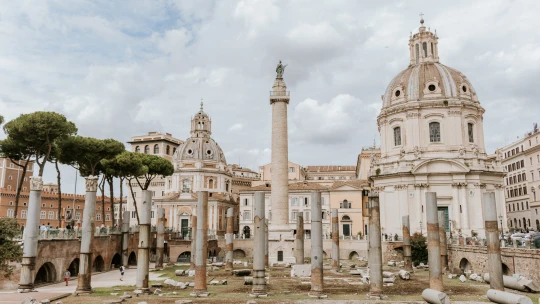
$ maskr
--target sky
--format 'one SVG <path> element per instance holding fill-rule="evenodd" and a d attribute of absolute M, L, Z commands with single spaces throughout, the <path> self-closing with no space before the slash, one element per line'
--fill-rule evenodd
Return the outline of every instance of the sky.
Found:
<path fill-rule="evenodd" d="M 288 108 L 289 130 L 289 160 L 302 165 L 354 165 L 361 148 L 379 143 L 376 118 L 381 106 L 381 97 L 391 79 L 409 65 L 408 41 L 410 32 L 419 27 L 420 12 L 424 14 L 425 24 L 438 33 L 440 62 L 464 73 L 472 83 L 486 112 L 484 116 L 485 144 L 489 154 L 532 129 L 539 113 L 540 77 L 540 1 L 487 0 L 483 1 L 370 1 L 251 0 L 227 1 L 107 0 L 19 1 L 0 0 L 0 114 L 8 121 L 23 113 L 44 110 L 62 113 L 79 127 L 79 135 L 100 138 L 113 138 L 126 143 L 132 136 L 145 134 L 149 131 L 167 132 L 182 140 L 189 137 L 190 119 L 198 110 L 202 98 L 205 110 L 212 118 L 213 137 L 222 148 L 228 161 L 258 171 L 258 166 L 269 162 L 271 153 L 271 109 L 269 95 L 275 76 L 275 68 L 279 60 L 288 65 L 283 77 L 292 95 Z M 75 169 L 62 167 L 64 191 L 73 192 Z M 55 182 L 55 168 L 49 165 L 45 174 L 45 182 Z M 82 178 L 76 191 L 83 194 Z"/>

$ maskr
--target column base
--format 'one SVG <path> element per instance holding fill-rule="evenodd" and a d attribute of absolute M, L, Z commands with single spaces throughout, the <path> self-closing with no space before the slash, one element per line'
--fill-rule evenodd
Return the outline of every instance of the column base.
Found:
<path fill-rule="evenodd" d="M 268 294 L 266 293 L 250 293 L 249 296 L 252 297 L 258 298 L 260 297 L 264 297 L 264 298 L 268 297 Z"/>
<path fill-rule="evenodd" d="M 33 292 L 36 291 L 32 288 L 34 287 L 25 287 L 19 286 L 19 288 L 17 290 L 18 293 L 24 293 Z"/>
<path fill-rule="evenodd" d="M 369 299 L 375 299 L 380 300 L 385 299 L 388 297 L 381 294 L 369 293 L 367 295 L 368 300 Z"/>
<path fill-rule="evenodd" d="M 308 293 L 308 296 L 311 298 L 316 298 L 320 299 L 327 298 L 329 297 L 325 294 L 321 292 L 312 291 Z"/>
<path fill-rule="evenodd" d="M 211 294 L 209 292 L 205 291 L 194 291 L 190 293 L 190 296 L 195 297 L 207 297 Z"/>
<path fill-rule="evenodd" d="M 76 295 L 85 294 L 89 294 L 93 293 L 93 291 L 90 287 L 90 289 L 78 289 L 72 294 Z"/>

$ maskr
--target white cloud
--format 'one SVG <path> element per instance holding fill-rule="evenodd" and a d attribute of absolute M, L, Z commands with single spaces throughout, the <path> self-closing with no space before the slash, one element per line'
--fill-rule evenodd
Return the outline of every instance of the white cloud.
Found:
<path fill-rule="evenodd" d="M 233 124 L 228 130 L 231 132 L 234 131 L 238 131 L 243 129 L 243 124 L 241 123 L 237 123 Z"/>

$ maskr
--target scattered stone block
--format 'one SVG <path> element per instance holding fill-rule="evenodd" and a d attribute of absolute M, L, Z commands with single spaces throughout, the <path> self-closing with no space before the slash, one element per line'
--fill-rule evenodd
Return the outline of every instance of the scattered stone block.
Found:
<path fill-rule="evenodd" d="M 188 270 L 188 276 L 190 277 L 194 277 L 195 275 L 195 270 Z"/>
<path fill-rule="evenodd" d="M 176 299 L 175 304 L 189 304 L 194 302 L 191 300 L 177 300 Z"/>
<path fill-rule="evenodd" d="M 185 276 L 186 272 L 185 270 L 176 270 L 175 273 L 176 276 Z"/>
<path fill-rule="evenodd" d="M 248 262 L 244 262 L 243 265 L 244 263 L 244 267 L 248 267 Z"/>
<path fill-rule="evenodd" d="M 211 266 L 223 267 L 224 265 L 224 263 L 222 262 L 216 262 L 211 264 L 213 265 Z"/>
<path fill-rule="evenodd" d="M 383 283 L 393 283 L 395 282 L 395 278 L 384 278 L 383 276 Z"/>
<path fill-rule="evenodd" d="M 390 261 L 388 261 L 387 264 L 389 266 L 396 266 L 396 261 L 392 260 Z"/>
<path fill-rule="evenodd" d="M 220 283 L 222 285 L 227 285 L 227 280 L 221 280 Z"/>
<path fill-rule="evenodd" d="M 161 289 L 157 288 L 157 290 L 156 288 L 153 294 L 155 295 L 160 294 L 162 293 Z"/>
<path fill-rule="evenodd" d="M 136 291 L 135 289 L 133 293 L 137 296 L 138 296 L 144 292 L 142 291 L 137 289 Z"/>
<path fill-rule="evenodd" d="M 257 304 L 257 301 L 253 300 L 248 300 L 246 304 Z"/>
<path fill-rule="evenodd" d="M 136 304 L 147 304 L 149 303 L 142 301 L 144 302 L 139 302 Z"/>
<path fill-rule="evenodd" d="M 463 275 L 462 274 L 459 278 L 460 281 L 462 282 L 466 282 L 467 280 L 465 276 Z"/>
<path fill-rule="evenodd" d="M 195 285 L 195 283 L 193 282 L 191 282 L 187 285 L 190 287 L 194 287 Z"/>
<path fill-rule="evenodd" d="M 244 263 L 241 261 L 237 260 L 233 260 L 233 265 L 241 265 Z"/>
<path fill-rule="evenodd" d="M 244 279 L 244 285 L 253 285 L 253 277 L 245 276 Z"/>
<path fill-rule="evenodd" d="M 45 299 L 43 300 L 39 303 L 46 304 L 50 304 L 50 300 L 49 299 Z"/>
<path fill-rule="evenodd" d="M 384 271 L 382 272 L 383 278 L 394 278 L 395 276 L 396 275 L 392 272 Z"/>
<path fill-rule="evenodd" d="M 218 285 L 219 283 L 219 281 L 217 280 L 212 280 L 211 282 L 210 280 L 210 285 Z"/>
<path fill-rule="evenodd" d="M 212 271 L 218 271 L 221 269 L 217 267 L 212 267 Z"/>
<path fill-rule="evenodd" d="M 299 265 L 294 265 L 291 270 L 291 277 L 311 277 L 311 264 L 297 264 Z"/>
<path fill-rule="evenodd" d="M 395 284 L 391 283 L 383 283 L 383 286 L 390 287 L 388 286 L 392 286 Z"/>
<path fill-rule="evenodd" d="M 111 296 L 116 296 L 120 293 L 110 293 Z"/>
<path fill-rule="evenodd" d="M 352 269 L 355 269 L 356 268 L 356 264 L 354 264 L 350 265 L 351 270 Z"/>
<path fill-rule="evenodd" d="M 400 270 L 398 274 L 399 276 L 402 280 L 410 280 L 410 273 L 408 271 L 401 269 L 403 270 Z"/>
<path fill-rule="evenodd" d="M 354 275 L 358 275 L 362 276 L 363 274 L 364 273 L 360 270 L 352 270 L 348 272 L 350 273 L 348 274 Z"/>
<path fill-rule="evenodd" d="M 104 300 L 103 303 L 106 304 L 121 303 L 124 301 L 121 299 L 114 299 L 112 300 Z"/>

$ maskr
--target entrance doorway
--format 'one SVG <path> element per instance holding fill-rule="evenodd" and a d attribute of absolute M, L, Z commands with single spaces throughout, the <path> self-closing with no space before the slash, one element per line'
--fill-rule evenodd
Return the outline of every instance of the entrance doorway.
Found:
<path fill-rule="evenodd" d="M 279 251 L 277 252 L 278 254 L 278 262 L 282 262 L 283 260 L 283 251 Z"/>
<path fill-rule="evenodd" d="M 438 211 L 443 211 L 444 213 L 445 226 L 445 230 L 446 232 L 450 232 L 450 228 L 449 213 L 447 205 L 446 207 L 438 207 Z"/>
<path fill-rule="evenodd" d="M 243 229 L 243 233 L 244 233 L 246 239 L 249 239 L 250 237 L 250 228 L 249 226 L 245 226 Z"/>
<path fill-rule="evenodd" d="M 187 236 L 189 232 L 189 220 L 187 219 L 181 219 L 181 232 L 182 236 Z"/>

